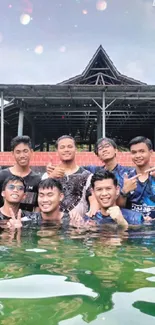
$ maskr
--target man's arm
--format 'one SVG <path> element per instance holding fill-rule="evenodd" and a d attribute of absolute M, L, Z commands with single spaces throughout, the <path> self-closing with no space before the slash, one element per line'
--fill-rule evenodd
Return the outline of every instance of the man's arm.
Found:
<path fill-rule="evenodd" d="M 134 176 L 130 178 L 129 179 L 127 175 L 124 176 L 124 183 L 122 188 L 120 192 L 120 196 L 118 197 L 117 202 L 118 206 L 123 207 L 127 206 L 126 205 L 127 198 L 130 194 L 132 192 L 137 188 L 137 181 L 138 177 L 142 174 L 138 174 Z"/>

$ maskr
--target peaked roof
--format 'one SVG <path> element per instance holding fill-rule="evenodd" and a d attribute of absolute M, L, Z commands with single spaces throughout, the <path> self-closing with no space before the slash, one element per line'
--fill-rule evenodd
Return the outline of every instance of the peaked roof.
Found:
<path fill-rule="evenodd" d="M 146 84 L 142 82 L 126 76 L 120 73 L 114 65 L 110 58 L 107 54 L 105 50 L 103 48 L 101 44 L 99 47 L 92 58 L 83 72 L 83 73 L 74 77 L 59 83 L 59 85 L 69 84 L 80 85 L 78 84 L 93 85 L 144 85 Z"/>

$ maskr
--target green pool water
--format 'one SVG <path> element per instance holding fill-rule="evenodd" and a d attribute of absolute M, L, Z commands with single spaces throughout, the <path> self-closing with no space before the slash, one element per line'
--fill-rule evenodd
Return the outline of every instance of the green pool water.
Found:
<path fill-rule="evenodd" d="M 17 233 L 11 238 L 1 234 L 0 243 L 0 324 L 17 325 L 30 325 L 34 324 L 41 325 L 53 325 L 57 324 L 64 325 L 81 325 L 85 324 L 98 325 L 102 324 L 113 325 L 155 324 L 155 230 L 136 232 L 126 235 L 122 233 L 107 233 L 91 234 L 65 233 L 49 228 L 39 230 L 25 231 L 21 234 Z"/>

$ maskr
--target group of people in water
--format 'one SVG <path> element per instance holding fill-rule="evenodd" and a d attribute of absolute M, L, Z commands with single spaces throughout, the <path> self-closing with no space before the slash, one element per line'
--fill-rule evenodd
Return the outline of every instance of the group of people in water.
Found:
<path fill-rule="evenodd" d="M 62 227 L 71 227 L 89 230 L 100 229 L 106 224 L 115 228 L 120 227 L 126 230 L 131 227 L 143 224 L 152 224 L 155 219 L 155 168 L 150 166 L 150 161 L 153 151 L 152 142 L 148 138 L 141 136 L 136 137 L 130 141 L 129 146 L 131 157 L 135 167 L 125 167 L 117 163 L 117 146 L 113 139 L 107 138 L 102 138 L 98 140 L 95 146 L 95 153 L 104 165 L 102 166 L 84 166 L 78 166 L 76 163 L 76 144 L 74 138 L 69 135 L 63 135 L 56 142 L 56 147 L 60 161 L 58 165 L 54 165 L 50 162 L 46 168 L 46 172 L 42 175 L 35 173 L 30 167 L 31 157 L 33 153 L 31 139 L 27 136 L 18 136 L 11 140 L 11 148 L 15 161 L 15 166 L 0 170 L 0 226 L 1 230 L 21 228 L 28 224 L 29 225 L 53 224 Z"/>

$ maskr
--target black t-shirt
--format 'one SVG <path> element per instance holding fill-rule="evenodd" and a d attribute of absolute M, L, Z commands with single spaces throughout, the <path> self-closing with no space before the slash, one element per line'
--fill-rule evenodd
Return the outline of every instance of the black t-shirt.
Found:
<path fill-rule="evenodd" d="M 9 220 L 12 218 L 5 215 L 0 211 L 0 222 Z M 28 217 L 29 215 L 29 214 L 23 211 L 22 211 L 21 215 L 21 219 L 25 217 Z"/>
<path fill-rule="evenodd" d="M 33 208 L 39 205 L 37 203 L 38 186 L 41 179 L 39 175 L 32 171 L 29 174 L 24 177 L 23 178 L 25 182 L 26 186 L 26 195 L 25 199 L 21 202 L 20 207 L 23 210 L 29 211 L 33 211 Z M 0 172 L 0 193 L 1 193 L 4 180 L 8 177 L 13 175 L 10 170 L 9 168 L 8 168 L 1 171 Z M 1 195 L 0 198 L 0 208 L 3 204 L 3 199 Z"/>
<path fill-rule="evenodd" d="M 46 226 L 53 225 L 53 226 L 57 225 L 57 222 L 48 220 L 44 220 L 42 217 L 41 212 L 35 212 L 28 215 L 23 216 L 23 221 L 22 219 L 23 225 L 26 224 L 31 227 L 35 226 L 39 226 L 43 225 Z M 70 221 L 70 217 L 68 213 L 64 212 L 60 222 L 61 227 L 64 228 L 68 228 L 69 226 Z"/>

